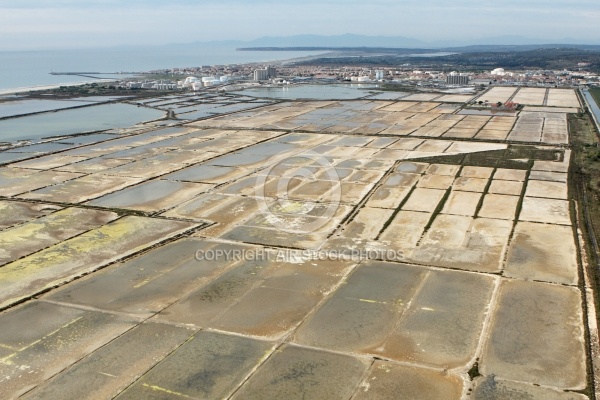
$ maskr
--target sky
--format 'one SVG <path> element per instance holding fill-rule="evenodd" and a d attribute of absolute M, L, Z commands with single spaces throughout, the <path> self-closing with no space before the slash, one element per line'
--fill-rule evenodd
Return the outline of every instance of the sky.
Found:
<path fill-rule="evenodd" d="M 571 43 L 600 44 L 600 2 L 596 0 L 502 0 L 494 1 L 454 0 L 405 1 L 401 0 L 221 0 L 216 1 L 192 0 L 0 0 L 0 50 L 106 47 L 124 45 L 155 45 L 222 40 L 250 40 L 266 36 L 286 36 L 302 34 L 336 35 L 348 33 L 377 36 L 403 36 L 430 42 L 445 40 L 469 41 L 475 43 L 481 38 L 508 36 L 521 36 L 551 43 L 562 42 L 567 38 Z"/>

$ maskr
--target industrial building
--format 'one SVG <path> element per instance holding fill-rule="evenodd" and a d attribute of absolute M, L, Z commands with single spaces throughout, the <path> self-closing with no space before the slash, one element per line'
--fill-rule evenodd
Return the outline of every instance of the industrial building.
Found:
<path fill-rule="evenodd" d="M 468 85 L 469 83 L 469 76 L 465 75 L 448 75 L 446 79 L 446 83 L 448 84 L 455 85 Z"/>
<path fill-rule="evenodd" d="M 276 77 L 277 73 L 275 67 L 271 66 L 267 66 L 266 68 L 259 69 L 255 69 L 253 78 L 255 82 L 256 81 L 268 80 L 268 79 Z"/>
<path fill-rule="evenodd" d="M 254 72 L 254 81 L 257 81 L 268 80 L 269 76 L 268 75 L 268 70 L 266 69 L 256 69 Z"/>

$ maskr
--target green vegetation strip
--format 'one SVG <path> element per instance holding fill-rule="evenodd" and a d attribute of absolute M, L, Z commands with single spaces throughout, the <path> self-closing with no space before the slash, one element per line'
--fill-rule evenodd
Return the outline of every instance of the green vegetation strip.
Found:
<path fill-rule="evenodd" d="M 462 154 L 447 156 L 436 156 L 412 159 L 413 162 L 420 162 L 457 165 L 499 168 L 526 170 L 531 168 L 530 163 L 535 160 L 546 161 L 554 161 L 560 159 L 564 156 L 564 150 L 556 149 L 543 149 L 533 148 L 532 146 L 510 145 L 507 149 L 486 151 L 466 154 Z M 529 162 L 517 161 L 526 158 Z"/>
<path fill-rule="evenodd" d="M 376 241 L 381 239 L 380 238 L 381 236 L 385 231 L 391 224 L 396 217 L 400 212 L 405 203 L 406 203 L 413 193 L 417 187 L 417 186 L 416 182 L 411 188 L 409 192 L 404 198 L 399 205 L 395 210 L 390 217 L 385 223 L 375 239 Z"/>
<path fill-rule="evenodd" d="M 591 88 L 590 87 L 589 92 L 592 96 L 596 102 L 599 107 L 600 107 L 600 88 Z"/>
<path fill-rule="evenodd" d="M 427 224 L 424 228 L 423 232 L 419 241 L 419 245 L 423 239 L 430 229 L 438 215 L 441 213 L 446 203 L 452 192 L 452 187 L 449 187 L 433 212 Z"/>
<path fill-rule="evenodd" d="M 483 205 L 485 199 L 488 193 L 490 188 L 493 181 L 493 177 L 496 173 L 496 169 L 495 168 L 492 174 L 488 180 L 477 205 L 474 214 L 474 219 L 478 219 L 479 213 Z"/>

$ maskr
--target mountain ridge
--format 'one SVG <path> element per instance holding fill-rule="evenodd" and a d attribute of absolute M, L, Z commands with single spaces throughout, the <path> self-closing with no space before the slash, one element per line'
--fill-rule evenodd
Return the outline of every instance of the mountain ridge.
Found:
<path fill-rule="evenodd" d="M 341 35 L 316 35 L 310 34 L 286 36 L 268 36 L 250 40 L 196 41 L 190 43 L 173 45 L 225 45 L 239 47 L 354 47 L 405 48 L 437 49 L 458 48 L 477 46 L 557 46 L 561 47 L 570 46 L 600 46 L 600 44 L 593 41 L 578 44 L 573 38 L 565 38 L 561 40 L 552 40 L 531 38 L 515 35 L 476 38 L 472 40 L 457 40 L 427 41 L 405 36 L 372 36 L 346 33 Z"/>

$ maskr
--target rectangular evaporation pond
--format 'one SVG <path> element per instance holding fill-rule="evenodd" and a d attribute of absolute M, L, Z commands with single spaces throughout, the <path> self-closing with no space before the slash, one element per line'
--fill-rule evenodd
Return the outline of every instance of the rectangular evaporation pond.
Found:
<path fill-rule="evenodd" d="M 193 112 L 181 114 L 177 114 L 177 117 L 181 119 L 189 120 L 193 120 L 202 118 L 211 117 L 215 115 L 210 113 L 206 111 L 195 111 L 197 112 Z"/>
<path fill-rule="evenodd" d="M 0 253 L 0 264 L 4 264 L 33 253 L 92 229 L 96 228 L 117 218 L 116 213 L 85 209 L 69 208 L 54 213 L 12 228 L 0 233 L 0 240 L 3 244 L 3 249 Z"/>
<path fill-rule="evenodd" d="M 234 104 L 228 105 L 221 107 L 216 108 L 211 111 L 211 113 L 217 114 L 221 114 L 233 112 L 250 109 L 260 107 L 260 105 L 258 104 L 254 104 L 242 103 L 240 104 Z"/>
<path fill-rule="evenodd" d="M 119 100 L 126 100 L 131 98 L 135 96 L 88 96 L 86 97 L 81 97 L 69 99 L 63 101 L 68 101 L 70 102 L 75 101 L 89 103 L 96 103 L 112 101 Z"/>
<path fill-rule="evenodd" d="M 320 99 L 324 100 L 331 99 L 355 99 L 367 96 L 369 92 L 362 89 L 369 89 L 369 85 L 359 88 L 348 85 L 302 85 L 298 86 L 271 88 L 261 88 L 246 90 L 233 93 L 251 96 L 282 99 Z"/>
<path fill-rule="evenodd" d="M 217 399 L 228 398 L 246 378 L 271 352 L 273 344 L 256 340 L 210 332 L 199 332 L 155 367 L 120 394 L 118 400 L 159 398 L 166 399 Z M 281 393 L 287 399 L 287 393 L 281 391 L 269 393 Z M 299 378 L 292 378 L 293 386 Z M 256 395 L 244 398 L 257 399 Z M 311 380 L 309 387 L 316 386 Z M 322 369 L 315 371 L 322 375 Z"/>
<path fill-rule="evenodd" d="M 189 130 L 189 128 L 171 127 L 169 128 L 162 128 L 154 131 L 148 132 L 145 133 L 146 136 L 178 136 L 181 134 L 183 134 Z"/>
<path fill-rule="evenodd" d="M 94 134 L 74 136 L 69 136 L 58 139 L 56 143 L 64 143 L 78 145 L 82 145 L 91 144 L 113 139 L 119 138 L 119 136 L 112 134 L 107 134 L 101 133 L 103 134 Z"/>
<path fill-rule="evenodd" d="M 202 111 L 207 111 L 218 107 L 222 105 L 220 104 L 195 104 L 197 105 L 185 106 L 180 107 L 173 110 L 177 113 L 183 113 L 187 111 L 191 111 L 195 110 Z"/>
<path fill-rule="evenodd" d="M 379 93 L 373 96 L 368 97 L 368 99 L 373 100 L 396 100 L 405 97 L 410 93 L 407 92 L 386 92 L 382 93 Z"/>
<path fill-rule="evenodd" d="M 19 115 L 62 109 L 80 106 L 83 105 L 89 105 L 89 102 L 79 101 L 40 100 L 34 100 L 20 100 L 0 103 L 0 118 Z"/>
<path fill-rule="evenodd" d="M 2 276 L 0 280 L 0 307 L 6 307 L 32 295 L 71 280 L 76 277 L 92 271 L 172 237 L 183 233 L 199 225 L 180 221 L 164 220 L 129 216 L 118 220 L 20 259 L 2 267 Z"/>
<path fill-rule="evenodd" d="M 60 206 L 51 205 L 36 203 L 9 201 L 0 201 L 0 230 L 29 221 L 31 221 L 49 214 L 61 209 Z"/>
<path fill-rule="evenodd" d="M 176 108 L 173 110 L 178 114 L 180 114 L 190 112 L 197 111 L 201 109 L 201 106 L 197 105 L 193 105 L 191 106 L 184 106 Z"/>
<path fill-rule="evenodd" d="M 581 304 L 581 294 L 577 288 L 515 280 L 501 282 L 498 299 L 482 355 L 482 363 L 479 367 L 483 375 L 488 376 L 493 374 L 501 378 L 566 389 L 576 390 L 586 388 L 586 355 L 583 332 L 583 318 Z"/>
<path fill-rule="evenodd" d="M 93 275 L 86 279 L 52 292 L 48 297 L 50 300 L 111 311 L 134 314 L 141 317 L 149 317 L 179 300 L 184 294 L 202 287 L 241 262 L 225 257 L 210 257 L 211 261 L 206 260 L 198 261 L 195 257 L 199 250 L 203 254 L 214 254 L 218 251 L 223 252 L 237 252 L 250 251 L 254 248 L 231 244 L 209 242 L 196 238 L 186 238 L 151 250 L 140 256 Z"/>
<path fill-rule="evenodd" d="M 27 394 L 29 400 L 38 400 L 52 398 L 61 398 L 84 399 L 91 395 L 97 398 L 113 398 L 114 394 L 125 389 L 159 362 L 172 351 L 188 339 L 193 332 L 187 328 L 154 323 L 150 322 L 142 324 L 130 330 L 67 369 L 40 384 Z M 90 330 L 95 331 L 98 327 L 88 326 Z M 110 371 L 110 373 L 102 372 L 97 371 Z M 94 379 L 90 380 L 91 375 Z"/>
<path fill-rule="evenodd" d="M 456 113 L 459 115 L 474 115 L 495 116 L 505 116 L 514 117 L 518 114 L 515 112 L 493 112 L 489 110 L 464 109 Z"/>
<path fill-rule="evenodd" d="M 65 150 L 75 146 L 75 145 L 70 144 L 51 142 L 46 143 L 42 143 L 33 145 L 14 148 L 9 150 L 10 153 L 47 153 L 56 152 L 61 150 Z"/>
<path fill-rule="evenodd" d="M 287 143 L 271 142 L 265 142 L 240 150 L 240 153 L 246 154 L 257 155 L 275 156 L 281 154 L 288 153 L 291 151 L 299 149 L 299 146 Z"/>
<path fill-rule="evenodd" d="M 174 104 L 179 103 L 183 101 L 182 99 L 168 99 L 170 100 L 161 101 L 152 103 L 151 106 L 154 107 L 161 107 Z"/>
<path fill-rule="evenodd" d="M 213 187 L 212 185 L 157 180 L 148 182 L 106 195 L 90 202 L 91 205 L 103 207 L 132 209 L 149 212 L 156 211 L 176 206 Z"/>
<path fill-rule="evenodd" d="M 220 166 L 229 166 L 233 167 L 248 166 L 259 163 L 264 162 L 269 158 L 269 156 L 244 154 L 235 153 L 219 157 L 210 161 L 207 165 Z"/>
<path fill-rule="evenodd" d="M 232 179 L 249 173 L 238 168 L 230 167 L 223 167 L 208 165 L 198 165 L 180 170 L 162 177 L 164 179 L 180 181 L 216 183 L 221 183 L 226 179 Z"/>
<path fill-rule="evenodd" d="M 47 137 L 108 129 L 129 127 L 135 124 L 164 117 L 164 112 L 125 104 L 109 104 L 43 114 L 0 121 L 0 132 L 2 132 L 1 141 L 38 140 Z"/>
<path fill-rule="evenodd" d="M 18 161 L 22 160 L 36 156 L 36 154 L 32 153 L 18 153 L 0 152 L 0 165 Z"/>
<path fill-rule="evenodd" d="M 128 317 L 82 310 L 34 301 L 30 301 L 22 307 L 16 307 L 0 317 L 0 341 L 3 345 L 3 361 L 0 365 L 0 373 L 2 377 L 2 399 L 15 399 L 67 368 L 135 326 L 136 322 Z M 62 391 L 59 399 L 72 396 L 70 388 L 61 387 Z M 23 369 L 27 369 L 32 373 L 23 373 Z M 37 321 L 32 326 L 29 321 Z M 131 363 L 131 357 L 126 359 Z M 86 382 L 90 380 L 79 380 Z M 76 396 L 72 398 L 83 398 Z"/>

